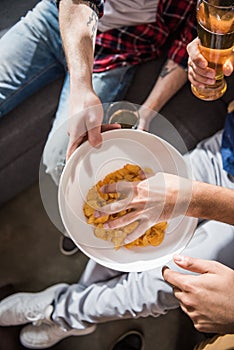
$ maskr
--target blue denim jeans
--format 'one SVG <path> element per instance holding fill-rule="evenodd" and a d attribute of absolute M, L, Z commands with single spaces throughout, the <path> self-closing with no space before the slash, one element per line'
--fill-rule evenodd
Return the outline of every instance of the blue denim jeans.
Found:
<path fill-rule="evenodd" d="M 46 167 L 47 172 L 51 175 L 56 184 L 58 184 L 59 174 L 57 165 L 64 162 L 68 139 L 65 125 L 68 112 L 69 86 L 69 77 L 66 68 L 66 63 L 60 35 L 58 20 L 58 11 L 54 0 L 42 0 L 30 11 L 0 39 L 0 116 L 4 116 L 20 103 L 34 93 L 38 91 L 46 85 L 63 76 L 65 77 L 55 120 L 44 151 L 43 161 Z M 123 99 L 135 73 L 135 67 L 131 67 L 127 66 L 102 73 L 93 74 L 93 87 L 103 104 L 104 103 Z"/>

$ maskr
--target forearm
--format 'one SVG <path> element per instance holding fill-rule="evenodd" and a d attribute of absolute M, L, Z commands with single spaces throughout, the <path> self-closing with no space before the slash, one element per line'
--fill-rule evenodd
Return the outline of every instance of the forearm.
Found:
<path fill-rule="evenodd" d="M 229 224 L 234 225 L 234 190 L 229 189 L 219 186 L 212 185 L 205 183 L 194 181 L 192 191 L 192 197 L 187 213 L 188 216 L 213 220 L 224 222 Z"/>
<path fill-rule="evenodd" d="M 169 59 L 166 62 L 153 88 L 151 92 L 147 98 L 144 102 L 143 106 L 156 111 L 159 112 L 164 105 L 169 101 L 172 96 L 176 94 L 179 90 L 185 83 L 187 80 L 187 73 L 183 68 L 173 61 Z"/>
<path fill-rule="evenodd" d="M 60 30 L 68 68 L 70 75 L 70 83 L 72 88 L 78 89 L 79 86 L 82 85 L 88 88 L 92 88 L 92 74 L 93 66 L 94 46 L 98 19 L 96 14 L 87 4 L 77 0 L 64 0 L 60 2 L 59 15 Z"/>

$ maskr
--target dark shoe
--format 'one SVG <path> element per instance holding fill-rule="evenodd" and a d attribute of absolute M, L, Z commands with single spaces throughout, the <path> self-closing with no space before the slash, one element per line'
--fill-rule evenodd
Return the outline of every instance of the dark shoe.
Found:
<path fill-rule="evenodd" d="M 144 338 L 142 333 L 136 330 L 130 330 L 118 338 L 111 349 L 112 350 L 143 350 L 144 348 Z"/>
<path fill-rule="evenodd" d="M 66 236 L 62 235 L 60 238 L 60 249 L 61 253 L 68 256 L 77 253 L 79 249 L 78 248 L 70 238 Z"/>

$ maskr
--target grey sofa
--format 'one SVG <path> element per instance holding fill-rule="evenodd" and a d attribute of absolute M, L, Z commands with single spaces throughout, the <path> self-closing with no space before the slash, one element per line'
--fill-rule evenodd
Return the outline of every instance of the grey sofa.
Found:
<path fill-rule="evenodd" d="M 38 178 L 38 172 L 41 155 L 47 135 L 51 127 L 59 96 L 60 91 L 62 84 L 62 79 L 54 82 L 32 96 L 0 120 L 0 150 L 1 154 L 0 161 L 0 206 L 12 198 L 30 185 L 36 182 Z M 23 15 L 37 3 L 37 0 L 26 0 L 22 1 L 10 0 L 2 0 L 0 12 L 0 37 Z"/>
<path fill-rule="evenodd" d="M 29 98 L 7 115 L 0 119 L 0 206 L 38 180 L 39 164 L 46 138 L 51 127 L 56 109 L 62 84 L 62 78 L 47 86 Z M 233 98 L 232 93 L 234 85 L 233 78 L 229 79 L 229 87 L 228 91 L 223 99 L 212 103 L 200 101 L 191 94 L 189 82 L 181 90 L 167 105 L 161 112 L 176 128 L 185 142 L 188 149 L 192 149 L 198 141 L 210 135 L 223 126 L 226 110 L 226 103 Z M 158 74 L 159 68 L 154 62 L 150 62 L 139 67 L 134 81 L 125 98 L 125 99 L 138 104 L 142 103 L 154 83 L 155 77 Z M 2 0 L 2 5 L 0 11 L 1 22 L 0 23 L 0 36 L 18 20 L 20 16 L 33 6 L 37 1 L 33 0 L 26 0 L 22 1 L 12 0 Z M 156 120 L 152 122 L 151 131 L 169 140 L 171 136 L 165 131 L 160 130 Z"/>

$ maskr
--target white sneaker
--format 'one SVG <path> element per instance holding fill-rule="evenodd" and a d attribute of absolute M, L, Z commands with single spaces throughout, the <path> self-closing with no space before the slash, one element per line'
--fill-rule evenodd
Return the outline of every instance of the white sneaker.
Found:
<path fill-rule="evenodd" d="M 17 293 L 10 296 L 4 299 L 0 303 L 0 326 L 9 326 L 25 324 L 30 322 L 35 323 L 41 322 L 45 319 L 50 319 L 50 316 L 53 310 L 53 308 L 51 304 L 55 296 L 55 293 L 59 288 L 68 286 L 66 284 L 58 284 L 44 290 L 44 291 L 36 293 Z"/>
<path fill-rule="evenodd" d="M 20 336 L 20 340 L 23 346 L 32 349 L 40 349 L 49 348 L 63 339 L 67 337 L 74 336 L 80 336 L 89 334 L 95 331 L 97 325 L 88 326 L 90 327 L 80 330 L 76 329 L 68 330 L 69 331 L 64 330 L 58 325 L 52 321 L 47 322 L 49 323 L 44 323 L 39 326 L 35 326 L 31 325 L 25 326 L 21 331 Z"/>

